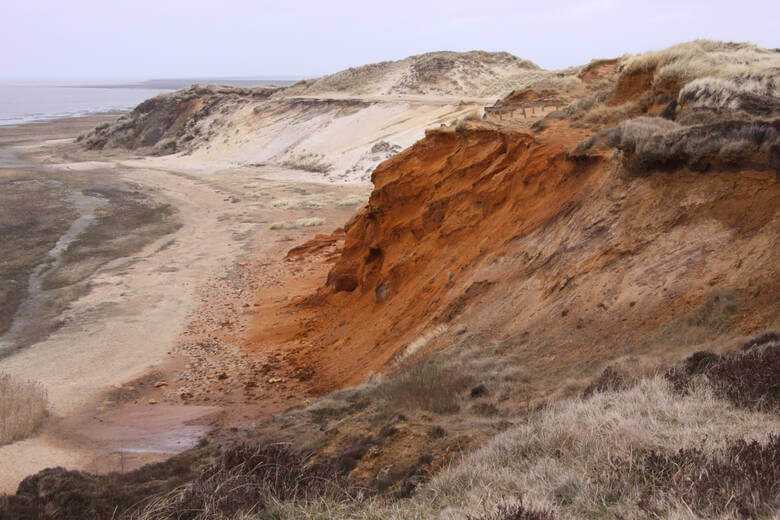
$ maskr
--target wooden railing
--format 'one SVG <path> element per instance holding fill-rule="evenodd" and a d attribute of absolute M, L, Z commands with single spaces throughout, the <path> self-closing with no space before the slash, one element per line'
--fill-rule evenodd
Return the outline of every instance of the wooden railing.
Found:
<path fill-rule="evenodd" d="M 536 107 L 540 107 L 543 112 L 546 107 L 554 107 L 557 111 L 559 107 L 563 106 L 563 102 L 555 98 L 541 98 L 535 100 L 507 105 L 502 105 L 485 107 L 485 112 L 486 116 L 491 115 L 498 115 L 499 119 L 503 119 L 504 114 L 510 114 L 510 118 L 517 110 L 521 111 L 524 118 L 528 118 L 527 108 L 531 108 L 531 113 L 534 114 Z"/>

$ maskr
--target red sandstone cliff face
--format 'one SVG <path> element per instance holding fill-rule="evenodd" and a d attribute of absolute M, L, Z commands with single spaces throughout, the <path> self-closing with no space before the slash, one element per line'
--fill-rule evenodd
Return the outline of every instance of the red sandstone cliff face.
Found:
<path fill-rule="evenodd" d="M 505 107 L 553 97 L 569 105 L 530 120 L 520 110 L 479 122 L 465 122 L 428 132 L 423 140 L 377 167 L 372 178 L 375 188 L 366 207 L 345 226 L 343 251 L 337 252 L 342 235 L 331 237 L 327 256 L 314 252 L 328 241 L 311 244 L 289 259 L 289 272 L 316 271 L 318 276 L 296 277 L 287 287 L 301 298 L 262 305 L 248 348 L 277 354 L 289 373 L 316 394 L 358 383 L 374 372 L 394 370 L 401 363 L 463 341 L 508 353 L 531 374 L 533 392 L 545 399 L 569 380 L 588 378 L 619 357 L 659 364 L 778 324 L 777 241 L 779 232 L 780 106 L 775 92 L 777 52 L 743 45 L 699 41 L 633 58 L 595 61 L 579 70 L 515 91 L 496 105 Z M 756 80 L 749 89 L 740 78 L 750 76 Z"/>
<path fill-rule="evenodd" d="M 409 149 L 382 164 L 374 173 L 375 189 L 366 208 L 347 224 L 344 248 L 317 294 L 277 310 L 283 321 L 305 323 L 285 335 L 278 326 L 272 338 L 292 367 L 306 367 L 306 382 L 315 393 L 362 382 L 370 373 L 389 369 L 417 347 L 423 353 L 448 346 L 464 330 L 486 345 L 500 343 L 512 345 L 538 380 L 585 375 L 608 360 L 627 355 L 673 356 L 717 337 L 750 333 L 776 323 L 778 298 L 775 255 L 780 221 L 777 214 L 780 191 L 775 172 L 751 170 L 694 172 L 683 170 L 637 174 L 622 166 L 620 159 L 596 156 L 583 160 L 568 159 L 563 147 L 576 145 L 580 136 L 560 130 L 538 137 L 518 132 L 478 129 L 435 131 Z M 270 344 L 271 338 L 262 332 L 255 336 L 253 345 Z"/>

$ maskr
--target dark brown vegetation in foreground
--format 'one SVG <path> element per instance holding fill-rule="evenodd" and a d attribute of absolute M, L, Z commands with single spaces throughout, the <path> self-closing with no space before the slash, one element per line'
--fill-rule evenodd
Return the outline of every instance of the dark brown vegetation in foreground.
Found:
<path fill-rule="evenodd" d="M 409 475 L 402 472 L 390 473 L 396 481 L 368 481 L 357 478 L 359 466 L 371 449 L 390 449 L 392 438 L 409 432 L 405 423 L 419 423 L 432 412 L 432 419 L 451 425 L 452 404 L 433 411 L 428 401 L 411 401 L 405 397 L 425 390 L 427 383 L 418 377 L 420 373 L 448 373 L 453 384 L 437 383 L 436 401 L 456 404 L 460 410 L 467 410 L 469 403 L 484 396 L 489 386 L 463 386 L 464 377 L 473 378 L 475 366 L 449 364 L 440 355 L 421 365 L 413 365 L 387 381 L 343 393 L 347 405 L 326 417 L 323 405 L 337 401 L 333 396 L 304 410 L 292 410 L 254 430 L 239 432 L 239 440 L 218 439 L 165 462 L 128 473 L 98 476 L 52 468 L 24 480 L 15 496 L 0 497 L 0 519 L 67 518 L 109 518 L 170 519 L 242 518 L 249 511 L 258 518 L 296 518 L 324 504 L 340 513 L 323 518 L 353 517 L 360 508 L 375 512 L 354 518 L 402 518 L 406 515 L 429 510 L 424 498 L 436 486 L 450 487 L 422 472 L 416 485 L 399 494 Z M 660 516 L 684 503 L 698 516 L 724 515 L 735 518 L 757 518 L 771 513 L 777 506 L 777 484 L 780 478 L 780 437 L 775 434 L 762 441 L 738 439 L 726 440 L 720 449 L 687 447 L 675 451 L 646 445 L 625 459 L 617 453 L 605 468 L 593 476 L 598 489 L 610 490 L 605 511 L 633 510 Z M 740 407 L 770 411 L 777 403 L 777 377 L 772 377 L 780 368 L 778 337 L 772 333 L 757 337 L 739 350 L 726 354 L 696 353 L 665 373 L 674 392 L 701 392 L 702 384 Z M 275 431 L 278 438 L 299 438 L 303 432 L 318 430 L 335 419 L 344 424 L 364 422 L 367 412 L 375 420 L 381 419 L 385 398 L 397 404 L 400 397 L 409 416 L 393 419 L 373 437 L 355 441 L 341 452 L 326 456 L 268 438 L 268 432 Z M 511 419 L 543 430 L 546 417 L 570 408 L 589 407 L 611 393 L 619 400 L 644 380 L 612 367 L 589 387 L 589 399 L 564 405 L 556 413 L 554 402 Z M 491 510 L 466 518 L 498 520 L 558 518 L 554 510 L 528 505 L 520 494 Z M 452 435 L 439 426 L 425 433 L 424 450 L 436 455 L 437 446 Z M 397 497 L 414 495 L 418 485 L 417 497 L 399 510 L 372 496 Z M 575 505 L 568 496 L 589 491 L 573 489 L 555 491 L 560 500 L 556 509 Z M 470 420 L 472 430 L 479 416 L 460 412 L 456 421 Z M 755 378 L 746 378 L 746 368 L 760 369 Z M 376 402 L 349 406 L 357 398 Z M 318 433 L 324 442 L 332 428 Z M 432 458 L 417 462 L 429 466 Z"/>

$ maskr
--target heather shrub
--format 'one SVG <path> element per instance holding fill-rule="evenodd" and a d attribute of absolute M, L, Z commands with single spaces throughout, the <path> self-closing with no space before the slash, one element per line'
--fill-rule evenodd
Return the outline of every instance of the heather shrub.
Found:
<path fill-rule="evenodd" d="M 777 342 L 779 338 L 778 334 L 774 332 L 768 332 L 755 337 L 742 345 L 741 349 L 745 351 L 749 350 L 755 347 Z"/>
<path fill-rule="evenodd" d="M 768 411 L 777 411 L 780 404 L 780 346 L 775 345 L 762 351 L 756 350 L 728 356 L 718 362 L 708 365 L 704 373 L 711 382 L 717 392 L 737 406 Z"/>
<path fill-rule="evenodd" d="M 617 489 L 624 487 L 639 489 L 638 505 L 650 515 L 657 516 L 679 504 L 684 504 L 696 514 L 705 518 L 727 514 L 732 517 L 754 518 L 759 515 L 771 513 L 779 504 L 776 486 L 780 479 L 780 436 L 772 434 L 766 443 L 738 439 L 729 443 L 725 448 L 709 454 L 697 448 L 681 449 L 673 453 L 656 450 L 651 450 L 630 460 L 614 460 L 611 471 L 603 479 L 613 481 L 610 485 Z"/>
<path fill-rule="evenodd" d="M 578 118 L 593 107 L 597 101 L 594 96 L 585 96 L 573 102 L 567 106 L 565 110 L 568 115 L 574 118 Z"/>
<path fill-rule="evenodd" d="M 502 503 L 496 506 L 495 511 L 483 515 L 477 516 L 469 514 L 465 515 L 467 520 L 554 520 L 553 514 L 547 510 L 527 508 L 520 499 L 517 503 L 513 504 Z"/>
<path fill-rule="evenodd" d="M 348 484 L 346 475 L 358 460 L 372 461 L 372 452 L 383 447 L 374 437 L 357 437 L 350 447 L 332 452 L 324 464 L 314 463 L 290 450 L 285 444 L 273 444 L 260 448 L 240 446 L 226 450 L 211 464 L 201 468 L 188 484 L 166 495 L 137 505 L 136 520 L 188 519 L 195 520 L 210 518 L 240 520 L 318 518 L 375 520 L 446 518 L 461 520 L 546 520 L 556 518 L 716 518 L 725 519 L 770 517 L 778 509 L 778 416 L 735 406 L 719 398 L 702 374 L 720 361 L 720 356 L 699 352 L 680 367 L 694 376 L 687 393 L 679 395 L 664 377 L 640 379 L 625 387 L 631 375 L 608 370 L 597 381 L 599 387 L 590 397 L 562 400 L 536 410 L 508 425 L 480 448 L 453 461 L 403 499 L 382 498 Z M 404 403 L 420 406 L 417 396 L 437 392 L 436 387 L 451 387 L 458 378 L 457 364 L 439 361 L 433 365 L 417 364 L 388 381 L 363 386 L 359 394 L 385 408 Z M 437 417 L 436 422 L 446 422 L 448 432 L 463 429 L 463 416 Z M 766 340 L 754 339 L 747 351 L 755 354 L 770 349 L 776 335 Z M 469 386 L 457 385 L 446 393 L 457 400 Z M 429 435 L 441 440 L 445 434 L 441 426 L 434 426 Z M 393 428 L 383 428 L 378 437 L 393 435 Z M 485 396 L 485 388 L 475 387 L 477 396 Z M 406 386 L 387 386 L 401 380 Z"/>
<path fill-rule="evenodd" d="M 745 351 L 720 356 L 707 352 L 697 352 L 685 360 L 682 365 L 668 370 L 665 375 L 678 393 L 687 393 L 694 384 L 697 377 L 704 377 L 709 381 L 717 395 L 729 401 L 736 406 L 751 409 L 766 411 L 777 411 L 780 407 L 780 345 L 771 340 L 759 343 L 752 339 Z M 757 339 L 777 337 L 770 334 Z M 757 345 L 764 345 L 764 348 L 756 348 Z"/>
<path fill-rule="evenodd" d="M 307 464 L 306 459 L 295 453 L 286 444 L 271 444 L 260 448 L 243 445 L 233 447 L 225 451 L 217 462 L 203 470 L 195 481 L 148 504 L 136 514 L 136 518 L 146 520 L 162 519 L 193 520 L 217 518 L 234 518 L 243 513 L 252 512 L 258 513 L 280 501 L 303 502 L 328 498 L 335 500 L 348 500 L 350 491 L 337 471 L 329 466 L 318 464 Z"/>
<path fill-rule="evenodd" d="M 619 145 L 621 149 L 639 154 L 647 153 L 645 150 L 652 138 L 658 136 L 663 136 L 671 132 L 680 130 L 683 127 L 672 121 L 658 117 L 639 117 L 628 121 L 624 121 L 618 125 Z"/>

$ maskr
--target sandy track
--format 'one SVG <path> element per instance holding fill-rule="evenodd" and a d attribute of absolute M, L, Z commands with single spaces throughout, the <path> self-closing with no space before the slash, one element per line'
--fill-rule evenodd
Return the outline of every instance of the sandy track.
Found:
<path fill-rule="evenodd" d="M 234 234 L 251 230 L 257 224 L 236 222 L 244 210 L 242 205 L 228 201 L 224 194 L 207 184 L 162 171 L 124 169 L 120 178 L 154 191 L 177 208 L 182 227 L 176 233 L 162 237 L 131 257 L 117 260 L 102 269 L 92 280 L 92 292 L 74 303 L 63 318 L 67 324 L 47 339 L 3 360 L 0 369 L 21 378 L 41 381 L 49 391 L 52 413 L 57 417 L 70 416 L 98 399 L 115 384 L 130 381 L 167 359 L 175 341 L 187 324 L 187 317 L 193 310 L 195 288 L 241 254 L 241 243 L 233 239 Z M 62 442 L 49 434 L 0 447 L 0 492 L 13 492 L 20 478 L 49 466 L 83 467 L 95 454 Z M 189 411 L 181 420 L 193 420 Z"/>
<path fill-rule="evenodd" d="M 47 388 L 51 403 L 52 418 L 39 436 L 0 447 L 0 492 L 14 492 L 21 479 L 46 467 L 59 466 L 90 471 L 126 470 L 169 456 L 172 450 L 185 450 L 210 429 L 236 414 L 223 402 L 182 402 L 176 393 L 152 387 L 156 377 L 167 377 L 172 387 L 190 359 L 174 357 L 182 338 L 192 339 L 194 323 L 220 321 L 224 305 L 241 294 L 227 294 L 225 280 L 241 261 L 261 254 L 282 258 L 290 246 L 342 224 L 355 209 L 343 200 L 364 200 L 367 188 L 306 183 L 288 172 L 257 169 L 216 168 L 195 172 L 182 168 L 150 167 L 145 161 L 129 161 L 127 156 L 105 157 L 79 151 L 70 140 L 42 140 L 77 133 L 90 122 L 57 121 L 25 132 L 21 126 L 11 137 L 25 144 L 24 155 L 45 168 L 75 172 L 94 183 L 115 182 L 140 191 L 175 207 L 180 229 L 159 238 L 131 256 L 114 260 L 101 268 L 89 280 L 91 292 L 72 303 L 60 318 L 65 324 L 45 339 L 0 361 L 0 369 L 20 378 L 39 381 Z M 323 227 L 269 229 L 271 222 L 293 223 L 303 217 L 323 217 Z M 275 396 L 268 394 L 254 405 L 264 410 Z M 213 299 L 204 302 L 202 287 L 212 287 Z M 288 405 L 299 396 L 285 395 L 276 401 Z M 134 385 L 131 397 L 118 398 Z M 155 397 L 161 404 L 149 405 L 148 398 Z M 136 386 L 138 379 L 145 381 L 145 386 Z"/>
<path fill-rule="evenodd" d="M 68 324 L 49 338 L 3 361 L 1 368 L 19 377 L 40 380 L 49 388 L 53 414 L 65 415 L 81 408 L 113 383 L 136 378 L 157 361 L 165 357 L 177 335 L 181 333 L 187 314 L 191 311 L 194 286 L 236 255 L 240 249 L 231 236 L 237 230 L 234 223 L 224 217 L 240 211 L 207 185 L 160 171 L 143 170 L 124 173 L 123 178 L 158 190 L 178 208 L 183 227 L 175 234 L 165 236 L 131 257 L 115 261 L 92 280 L 93 290 L 75 303 L 64 317 Z M 208 253 L 204 249 L 203 244 L 208 244 Z"/>

